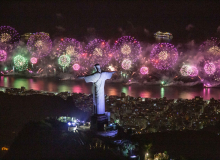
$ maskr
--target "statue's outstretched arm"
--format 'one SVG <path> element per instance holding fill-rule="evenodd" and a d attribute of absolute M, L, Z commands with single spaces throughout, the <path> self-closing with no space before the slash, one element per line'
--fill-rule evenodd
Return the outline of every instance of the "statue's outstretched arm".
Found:
<path fill-rule="evenodd" d="M 111 79 L 112 75 L 117 71 L 112 71 L 114 72 L 103 72 L 105 75 L 106 80 L 107 79 Z"/>
<path fill-rule="evenodd" d="M 100 78 L 100 74 L 99 73 L 95 73 L 95 74 L 88 75 L 80 77 L 77 78 L 81 79 L 85 79 L 86 83 L 91 82 L 95 82 Z"/>

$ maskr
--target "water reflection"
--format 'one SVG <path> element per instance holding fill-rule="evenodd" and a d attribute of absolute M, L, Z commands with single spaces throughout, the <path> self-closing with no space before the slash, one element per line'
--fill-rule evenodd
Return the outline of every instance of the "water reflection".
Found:
<path fill-rule="evenodd" d="M 8 77 L 4 77 L 4 86 L 7 87 L 8 87 Z"/>
<path fill-rule="evenodd" d="M 37 90 L 41 90 L 41 88 L 39 88 L 39 83 L 35 83 L 33 79 L 29 79 L 29 88 L 32 89 Z"/>
<path fill-rule="evenodd" d="M 57 90 L 57 85 L 55 83 L 51 82 L 49 82 L 48 85 L 48 91 L 52 92 L 56 92 Z"/>
<path fill-rule="evenodd" d="M 23 86 L 26 88 L 30 88 L 29 87 L 28 79 L 18 78 L 20 79 L 15 79 L 14 83 L 13 84 L 14 89 L 15 88 L 19 88 Z M 7 78 L 9 78 L 8 76 Z M 5 76 L 5 78 L 6 78 L 6 77 Z M 7 81 L 6 82 L 7 84 Z"/>
<path fill-rule="evenodd" d="M 72 91 L 74 93 L 82 93 L 82 89 L 80 85 L 75 85 L 77 86 L 73 86 Z"/>
<path fill-rule="evenodd" d="M 179 96 L 179 98 L 187 99 L 191 99 L 195 97 L 196 96 L 192 93 L 190 93 L 186 91 L 182 91 Z"/>
<path fill-rule="evenodd" d="M 70 92 L 71 92 L 70 88 L 68 86 L 64 85 L 59 85 L 58 88 L 58 92 L 67 92 L 65 91 Z"/>
<path fill-rule="evenodd" d="M 155 37 L 157 43 L 166 42 L 170 43 L 172 39 L 164 37 L 163 38 L 161 37 Z"/>
<path fill-rule="evenodd" d="M 108 95 L 115 95 L 113 96 L 119 95 L 116 93 L 118 93 L 116 88 L 113 88 L 109 89 L 106 93 L 106 91 L 104 92 Z"/>
<path fill-rule="evenodd" d="M 120 83 L 106 83 L 105 88 L 105 94 L 110 95 L 116 95 L 120 96 L 122 91 L 127 94 L 134 97 L 153 98 L 157 98 L 166 97 L 170 99 L 178 99 L 176 98 L 191 99 L 197 96 L 201 96 L 205 99 L 209 99 L 213 97 L 213 98 L 218 99 L 220 94 L 220 88 L 204 88 L 200 86 L 194 87 L 169 87 L 153 86 L 133 85 L 129 86 L 125 86 Z M 84 93 L 88 94 L 92 93 L 92 83 L 86 83 L 83 81 L 62 81 L 51 79 L 29 78 L 21 78 L 13 77 L 7 76 L 9 77 L 0 76 L 0 86 L 14 88 L 19 88 L 23 85 L 26 89 L 43 90 L 53 92 L 66 92 L 64 91 L 79 93 Z"/>
<path fill-rule="evenodd" d="M 164 96 L 164 88 L 162 86 L 161 91 L 161 98 L 165 97 Z"/>
<path fill-rule="evenodd" d="M 128 88 L 126 87 L 122 87 L 122 88 L 121 92 L 126 93 L 124 94 L 128 95 Z M 130 92 L 129 95 L 131 94 Z"/>
<path fill-rule="evenodd" d="M 153 98 L 155 97 L 151 97 L 151 96 L 150 92 L 146 91 L 142 92 L 140 92 L 140 97 L 145 98 Z"/>

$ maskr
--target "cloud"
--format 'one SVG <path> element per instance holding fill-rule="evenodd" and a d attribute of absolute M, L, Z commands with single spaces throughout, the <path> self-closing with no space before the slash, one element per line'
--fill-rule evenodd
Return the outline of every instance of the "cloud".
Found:
<path fill-rule="evenodd" d="M 95 28 L 89 27 L 88 29 L 87 27 L 87 32 L 90 34 L 95 34 L 96 30 Z"/>
<path fill-rule="evenodd" d="M 56 29 L 61 32 L 64 32 L 66 29 L 64 27 L 60 26 L 56 26 Z"/>
<path fill-rule="evenodd" d="M 123 30 L 120 26 L 118 29 L 119 32 L 123 32 Z"/>
<path fill-rule="evenodd" d="M 56 13 L 57 18 L 59 19 L 63 18 L 62 14 L 60 13 Z"/>
<path fill-rule="evenodd" d="M 148 29 L 147 30 L 145 27 L 144 32 L 148 37 L 150 33 Z"/>
<path fill-rule="evenodd" d="M 220 33 L 220 26 L 217 27 L 217 32 Z"/>
<path fill-rule="evenodd" d="M 191 24 L 188 24 L 186 27 L 187 32 L 188 31 L 191 31 L 195 26 Z"/>

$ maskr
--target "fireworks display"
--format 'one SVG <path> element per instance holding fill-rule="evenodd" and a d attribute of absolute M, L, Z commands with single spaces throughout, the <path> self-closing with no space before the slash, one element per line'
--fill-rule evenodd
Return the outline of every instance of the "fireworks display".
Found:
<path fill-rule="evenodd" d="M 101 39 L 95 39 L 91 41 L 86 45 L 80 43 L 77 39 L 69 38 L 55 39 L 53 50 L 52 49 L 52 42 L 48 33 L 40 32 L 34 34 L 30 33 L 26 37 L 30 36 L 26 45 L 22 41 L 18 44 L 14 42 L 19 42 L 20 36 L 14 28 L 7 26 L 0 26 L 0 61 L 3 68 L 11 68 L 9 61 L 15 54 L 14 61 L 14 66 L 17 71 L 22 71 L 28 68 L 28 59 L 32 65 L 32 71 L 37 70 L 36 74 L 44 72 L 58 72 L 61 70 L 57 70 L 57 59 L 64 72 L 65 67 L 71 66 L 73 70 L 66 70 L 75 76 L 86 75 L 92 72 L 94 64 L 100 64 L 103 70 L 116 71 L 119 73 L 117 78 L 123 76 L 127 81 L 128 79 L 143 78 L 143 75 L 148 75 L 150 70 L 152 75 L 144 77 L 150 81 L 153 79 L 160 80 L 162 76 L 171 77 L 176 80 L 183 80 L 196 81 L 201 80 L 201 82 L 208 81 L 211 86 L 212 81 L 220 81 L 220 42 L 218 38 L 212 38 L 206 41 L 201 45 L 200 45 L 198 54 L 185 54 L 180 51 L 180 56 L 178 61 L 178 53 L 176 48 L 171 43 L 161 43 L 146 46 L 143 53 L 139 41 L 130 36 L 123 36 L 118 39 L 112 44 L 110 40 L 107 42 Z M 179 71 L 177 61 L 180 63 L 189 63 L 183 65 Z M 178 76 L 179 72 L 183 76 Z M 39 64 L 33 67 L 33 65 L 38 63 Z M 45 66 L 53 66 L 53 67 L 43 67 Z M 110 48 L 110 44 L 114 45 Z M 54 69 L 50 71 L 50 68 Z"/>
<path fill-rule="evenodd" d="M 194 66 L 187 65 L 183 65 L 180 70 L 181 75 L 184 76 L 191 76 L 191 77 L 199 75 L 198 74 L 198 69 Z"/>
<path fill-rule="evenodd" d="M 5 50 L 0 50 L 0 61 L 6 61 L 7 57 L 7 54 Z"/>
<path fill-rule="evenodd" d="M 132 61 L 128 59 L 126 59 L 122 61 L 122 68 L 126 70 L 130 69 L 131 67 Z"/>
<path fill-rule="evenodd" d="M 121 49 L 121 52 L 125 55 L 129 55 L 131 53 L 131 49 L 129 45 L 125 44 L 124 44 Z"/>
<path fill-rule="evenodd" d="M 37 58 L 33 57 L 30 59 L 30 60 L 32 64 L 36 64 L 37 62 Z"/>
<path fill-rule="evenodd" d="M 112 66 L 110 66 L 108 67 L 110 71 L 116 71 L 116 69 Z"/>
<path fill-rule="evenodd" d="M 19 33 L 13 28 L 9 26 L 1 26 L 0 29 L 0 41 L 3 43 L 12 44 L 19 41 L 20 37 Z"/>
<path fill-rule="evenodd" d="M 140 71 L 141 75 L 142 73 L 143 75 L 148 74 L 149 70 L 148 71 L 148 67 L 141 67 Z"/>
<path fill-rule="evenodd" d="M 206 41 L 201 45 L 200 46 L 200 47 L 199 51 L 204 54 L 206 59 L 209 59 L 213 57 L 214 58 L 220 58 L 220 42 L 218 38 L 212 37 L 212 38 Z"/>
<path fill-rule="evenodd" d="M 124 36 L 115 41 L 113 49 L 115 59 L 119 61 L 120 62 L 124 60 L 125 59 L 132 59 L 133 64 L 138 59 L 141 52 L 141 48 L 140 44 L 134 37 L 128 36 Z"/>
<path fill-rule="evenodd" d="M 154 67 L 161 70 L 167 70 L 172 67 L 173 67 L 176 62 L 178 58 L 178 54 L 177 50 L 172 44 L 166 43 L 159 43 L 158 45 L 154 46 L 154 47 L 151 52 L 150 57 L 151 62 Z"/>
<path fill-rule="evenodd" d="M 181 75 L 184 76 L 189 76 L 188 71 L 189 66 L 187 65 L 183 65 L 180 70 Z"/>
<path fill-rule="evenodd" d="M 22 57 L 24 56 L 16 55 L 18 56 L 14 57 L 14 64 L 15 68 L 19 71 L 23 71 L 23 70 L 27 69 L 28 65 L 28 63 L 26 59 L 27 58 Z"/>
<path fill-rule="evenodd" d="M 80 65 L 78 64 L 74 64 L 73 66 L 73 70 L 78 71 L 80 69 Z"/>
<path fill-rule="evenodd" d="M 159 59 L 165 61 L 166 60 L 168 56 L 167 51 L 161 51 L 159 54 Z"/>
<path fill-rule="evenodd" d="M 41 58 L 48 55 L 50 53 L 52 46 L 52 42 L 50 38 L 46 33 L 40 32 L 38 33 L 36 33 L 30 36 L 30 38 L 29 38 L 27 43 L 27 47 L 29 51 L 32 55 L 33 56 L 39 58 Z"/>
<path fill-rule="evenodd" d="M 87 46 L 85 48 L 85 53 L 83 57 L 85 61 L 87 61 L 89 66 L 92 67 L 97 63 L 101 65 L 102 67 L 104 66 L 109 62 L 112 57 L 112 53 L 110 53 L 110 47 L 108 43 L 104 40 L 98 39 L 94 39 L 94 40 L 89 42 Z"/>
<path fill-rule="evenodd" d="M 70 62 L 70 57 L 67 55 L 63 55 L 59 57 L 58 62 L 62 67 L 66 67 L 69 66 Z"/>
<path fill-rule="evenodd" d="M 57 57 L 61 56 L 59 55 L 63 55 L 65 54 L 69 56 L 71 60 L 71 64 L 72 62 L 73 64 L 79 61 L 79 59 L 83 51 L 82 45 L 76 40 L 72 38 L 64 38 L 66 39 L 62 39 L 62 40 L 59 44 L 58 48 L 56 49 L 56 53 L 55 51 Z"/>
<path fill-rule="evenodd" d="M 192 76 L 197 76 L 198 75 L 198 71 L 197 67 L 193 66 L 190 66 L 190 69 L 189 76 L 194 77 Z"/>
<path fill-rule="evenodd" d="M 207 62 L 204 67 L 204 69 L 206 73 L 206 74 L 211 75 L 215 73 L 216 69 L 216 68 L 215 64 L 211 62 Z"/>
<path fill-rule="evenodd" d="M 214 75 L 214 80 L 220 82 L 220 69 L 218 68 L 216 68 L 216 71 Z"/>

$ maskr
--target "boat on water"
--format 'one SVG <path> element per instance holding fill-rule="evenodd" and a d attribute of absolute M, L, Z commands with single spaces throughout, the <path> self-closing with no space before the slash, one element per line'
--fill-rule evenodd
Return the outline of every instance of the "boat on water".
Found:
<path fill-rule="evenodd" d="M 172 34 L 168 32 L 163 32 L 159 31 L 155 33 L 154 32 L 154 36 L 157 38 L 165 38 L 172 39 L 173 37 L 173 35 Z"/>

